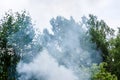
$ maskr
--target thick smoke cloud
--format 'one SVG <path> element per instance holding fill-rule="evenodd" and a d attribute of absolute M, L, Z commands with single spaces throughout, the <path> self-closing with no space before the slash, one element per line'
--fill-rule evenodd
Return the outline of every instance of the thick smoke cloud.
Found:
<path fill-rule="evenodd" d="M 25 74 L 23 75 L 18 79 L 21 80 L 27 80 L 31 79 L 34 80 L 32 79 L 43 80 L 77 80 L 76 77 L 71 70 L 66 68 L 66 67 L 63 66 L 58 64 L 56 60 L 51 56 L 49 54 L 47 51 L 44 51 L 39 54 L 38 55 L 38 56 L 33 59 L 33 61 L 27 64 L 21 62 L 20 64 L 19 62 L 18 68 L 18 72 L 21 74 Z"/>
<path fill-rule="evenodd" d="M 29 56 L 29 55 L 33 54 L 33 58 L 30 58 L 31 60 L 29 62 L 25 61 L 26 59 L 21 60 L 18 65 L 17 70 L 19 74 L 20 75 L 19 80 L 58 80 L 89 80 L 91 77 L 90 67 L 95 63 L 97 64 L 98 63 L 101 61 L 100 51 L 97 51 L 96 49 L 96 45 L 90 42 L 90 36 L 87 32 L 86 25 L 85 27 L 85 22 L 82 24 L 76 23 L 72 17 L 70 18 L 72 19 L 68 20 L 62 17 L 58 16 L 55 20 L 53 17 L 50 22 L 52 26 L 52 35 L 46 28 L 43 32 L 43 34 L 42 34 L 36 38 L 35 39 L 36 43 L 43 47 L 41 51 L 36 50 L 37 48 L 38 50 L 38 46 L 36 46 L 33 48 L 29 49 L 29 51 L 27 52 L 26 51 L 24 52 L 28 55 L 23 56 L 23 58 L 29 58 Z M 31 53 L 32 54 L 28 54 L 30 51 Z M 34 54 L 35 49 L 36 51 Z"/>

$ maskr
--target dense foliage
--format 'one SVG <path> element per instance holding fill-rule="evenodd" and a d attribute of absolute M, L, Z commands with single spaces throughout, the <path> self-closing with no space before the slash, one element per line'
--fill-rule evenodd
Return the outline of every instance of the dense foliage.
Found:
<path fill-rule="evenodd" d="M 103 58 L 103 64 L 102 62 L 99 66 L 101 67 L 99 68 L 100 70 L 98 74 L 97 72 L 95 76 L 94 74 L 94 79 L 92 80 L 117 80 L 117 79 L 119 80 L 120 78 L 120 63 L 119 65 L 120 61 L 120 33 L 118 32 L 117 36 L 115 36 L 114 29 L 110 28 L 102 19 L 101 21 L 97 20 L 97 17 L 92 15 L 89 15 L 89 19 L 87 20 L 87 24 L 89 28 L 88 32 L 89 32 L 91 36 L 91 40 L 94 44 L 95 42 L 97 46 L 97 50 L 98 48 L 101 52 L 101 54 Z M 106 64 L 108 65 L 105 65 Z"/>
<path fill-rule="evenodd" d="M 110 43 L 109 54 L 107 62 L 108 63 L 107 70 L 113 74 L 115 74 L 118 78 L 118 80 L 120 80 L 120 33 L 118 32 L 116 37 L 111 39 L 109 45 Z"/>
<path fill-rule="evenodd" d="M 14 13 L 14 15 L 11 11 L 7 13 L 6 12 L 5 16 L 0 22 L 0 80 L 16 80 L 17 78 L 17 73 L 16 68 L 17 64 L 22 58 L 24 54 L 21 54 L 28 49 L 27 45 L 28 46 L 30 43 L 32 47 L 33 44 L 31 43 L 35 35 L 35 34 L 31 20 L 30 16 L 24 11 L 21 13 Z M 92 76 L 92 80 L 120 80 L 120 29 L 119 29 L 117 34 L 113 33 L 115 32 L 115 30 L 111 28 L 102 20 L 99 21 L 96 16 L 90 15 L 89 14 L 89 18 L 83 17 L 83 20 L 81 25 L 85 24 L 86 27 L 87 25 L 87 31 L 86 36 L 87 34 L 90 38 L 91 42 L 92 43 L 96 44 L 96 50 L 100 51 L 101 57 L 102 55 L 103 61 L 99 64 L 97 65 L 92 67 L 92 71 L 93 75 Z M 57 35 L 67 32 L 67 31 L 68 30 L 63 28 L 67 28 L 63 26 L 67 25 L 73 30 L 75 30 L 71 28 L 71 24 L 72 26 L 74 22 L 74 19 L 71 19 L 70 24 L 69 21 L 65 20 L 63 21 L 66 21 L 66 24 L 62 25 L 62 27 L 61 27 L 57 24 L 62 24 L 58 22 L 63 22 L 61 21 L 57 22 L 56 23 L 54 19 L 51 20 L 51 25 L 56 28 L 53 28 L 54 33 L 54 40 L 59 39 L 59 43 L 62 39 L 61 37 L 67 36 L 69 35 L 64 35 L 56 38 L 56 34 Z M 49 39 L 46 35 L 46 40 L 51 39 L 53 38 L 53 36 L 49 34 L 47 30 L 44 30 L 44 34 L 49 35 L 50 37 Z M 62 18 L 58 17 L 58 20 L 62 20 Z M 74 26 L 80 26 L 80 24 L 78 24 Z M 43 41 L 44 46 L 46 46 Z M 54 26 L 58 25 L 57 26 L 57 27 Z M 78 29 L 80 29 L 79 27 Z M 97 73 L 96 71 L 97 69 Z M 56 29 L 57 28 L 59 29 Z"/>
<path fill-rule="evenodd" d="M 102 62 L 99 66 L 95 65 L 92 67 L 93 72 L 92 79 L 93 80 L 117 80 L 117 78 L 113 73 L 113 75 L 109 72 L 105 69 L 107 68 L 103 68 L 108 65 L 107 64 L 103 62 L 103 64 Z"/>
<path fill-rule="evenodd" d="M 33 36 L 32 37 L 30 36 L 35 34 L 34 33 L 34 31 L 31 32 L 33 32 L 31 35 L 30 32 L 27 32 L 33 30 L 30 17 L 27 15 L 25 11 L 24 11 L 21 13 L 16 13 L 14 14 L 10 11 L 4 15 L 6 16 L 2 18 L 4 19 L 1 19 L 0 26 L 0 80 L 16 80 L 17 76 L 16 73 L 17 75 L 16 68 L 17 64 L 22 56 L 21 56 L 20 52 L 24 49 L 24 46 L 31 42 L 33 38 Z M 18 33 L 21 31 L 22 31 L 22 34 Z"/>

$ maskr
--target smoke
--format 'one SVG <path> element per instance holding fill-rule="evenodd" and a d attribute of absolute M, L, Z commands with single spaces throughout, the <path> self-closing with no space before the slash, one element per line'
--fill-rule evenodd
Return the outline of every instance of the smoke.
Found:
<path fill-rule="evenodd" d="M 38 51 L 38 46 L 33 47 L 35 48 L 30 48 L 28 52 L 25 51 L 26 55 L 22 58 L 29 58 L 31 59 L 29 62 L 25 61 L 26 59 L 21 60 L 18 65 L 17 68 L 17 70 L 20 76 L 18 79 L 21 80 L 90 80 L 91 76 L 90 68 L 94 63 L 98 64 L 101 60 L 100 51 L 97 51 L 96 49 L 96 45 L 90 42 L 90 36 L 87 32 L 87 29 L 84 28 L 85 24 L 82 24 L 76 23 L 72 17 L 70 18 L 72 19 L 68 20 L 62 17 L 58 16 L 55 20 L 53 17 L 50 22 L 52 26 L 52 34 L 46 29 L 42 32 L 44 33 L 36 37 L 35 40 L 37 44 L 38 45 L 42 46 L 42 50 Z M 32 58 L 31 58 L 28 56 L 32 54 L 33 54 Z M 27 53 L 31 52 L 30 53 L 30 54 Z M 35 50 L 36 52 L 34 52 Z M 37 48 L 37 51 L 36 50 Z"/>
<path fill-rule="evenodd" d="M 20 62 L 18 66 L 18 72 L 21 74 L 25 74 L 23 75 L 18 79 L 21 80 L 27 80 L 31 79 L 34 80 L 32 79 L 43 80 L 76 80 L 76 76 L 73 75 L 72 71 L 68 69 L 63 66 L 58 64 L 56 60 L 51 56 L 49 54 L 47 51 L 44 51 L 39 54 L 38 55 L 38 56 L 33 59 L 33 61 L 27 64 Z"/>

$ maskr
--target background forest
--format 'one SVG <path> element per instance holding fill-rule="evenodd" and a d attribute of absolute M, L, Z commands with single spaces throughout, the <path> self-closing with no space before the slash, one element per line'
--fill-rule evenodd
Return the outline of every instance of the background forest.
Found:
<path fill-rule="evenodd" d="M 25 67 L 25 64 L 28 64 L 32 62 L 34 63 L 34 58 L 41 52 L 45 49 L 47 49 L 47 50 L 51 56 L 55 58 L 55 59 L 58 63 L 58 65 L 61 65 L 68 69 L 72 70 L 73 72 L 77 77 L 77 79 L 70 79 L 73 80 L 120 80 L 120 28 L 116 31 L 110 27 L 102 20 L 98 20 L 96 16 L 90 14 L 89 17 L 82 16 L 81 20 L 78 24 L 71 16 L 70 20 L 66 19 L 63 17 L 59 16 L 55 18 L 52 18 L 50 21 L 52 33 L 48 31 L 50 30 L 45 29 L 44 28 L 43 33 L 39 32 L 37 32 L 35 28 L 31 18 L 29 14 L 26 13 L 26 11 L 19 12 L 13 13 L 12 11 L 8 11 L 3 17 L 0 21 L 0 80 L 49 80 L 53 79 L 47 79 L 41 74 L 37 73 L 40 75 L 36 77 L 35 74 L 36 72 L 29 74 L 27 68 L 26 71 L 27 72 L 21 71 L 23 69 L 19 67 Z M 87 72 L 87 76 L 85 76 L 81 78 L 81 74 L 86 75 Z M 43 64 L 37 64 L 40 66 L 44 65 L 44 61 L 43 60 Z M 35 71 L 34 68 L 33 71 Z M 39 63 L 39 58 L 38 61 Z"/>

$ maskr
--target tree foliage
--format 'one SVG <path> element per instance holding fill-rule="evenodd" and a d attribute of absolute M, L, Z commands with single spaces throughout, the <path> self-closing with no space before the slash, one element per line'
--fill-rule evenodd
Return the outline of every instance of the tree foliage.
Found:
<path fill-rule="evenodd" d="M 91 34 L 91 41 L 94 43 L 96 43 L 97 49 L 100 49 L 102 54 L 103 60 L 103 61 L 107 61 L 107 57 L 109 54 L 108 48 L 109 46 L 109 41 L 108 43 L 109 38 L 107 37 L 110 37 L 114 35 L 114 30 L 112 28 L 108 27 L 108 26 L 102 19 L 101 21 L 97 20 L 97 17 L 92 15 L 89 15 L 90 19 L 87 21 L 89 29 L 89 31 L 88 29 L 90 36 Z"/>
<path fill-rule="evenodd" d="M 63 45 L 66 50 L 64 55 L 66 55 L 66 59 L 68 58 L 69 62 L 69 56 L 73 56 L 72 54 L 68 54 L 70 50 L 72 53 L 76 53 L 78 52 L 73 51 L 77 48 L 75 47 L 74 49 L 73 45 L 75 46 L 79 44 L 75 44 L 74 41 L 80 41 L 75 39 L 76 37 L 80 39 L 81 38 L 82 38 L 80 44 L 83 45 L 81 44 L 87 45 L 87 47 L 83 47 L 82 45 L 82 48 L 89 51 L 94 48 L 96 51 L 100 51 L 100 53 L 103 59 L 103 62 L 94 68 L 93 71 L 92 80 L 120 80 L 120 28 L 116 36 L 115 35 L 115 30 L 111 28 L 102 20 L 98 20 L 96 16 L 91 15 L 90 14 L 88 19 L 84 17 L 83 16 L 83 20 L 82 24 L 75 23 L 74 19 L 72 17 L 70 21 L 61 17 L 57 17 L 56 21 L 54 18 L 50 21 L 50 22 L 53 27 L 52 28 L 54 34 L 53 35 L 51 34 L 46 30 L 43 31 L 45 40 L 43 40 L 42 45 L 47 47 L 47 48 L 51 49 L 51 46 L 48 45 L 44 42 L 53 42 L 53 44 L 51 43 L 53 46 L 59 45 L 59 47 Z M 24 53 L 26 50 L 28 53 L 29 49 L 28 46 L 32 48 L 36 48 L 39 47 L 42 49 L 37 43 L 33 44 L 32 43 L 35 34 L 31 20 L 30 16 L 24 11 L 21 13 L 13 13 L 10 11 L 5 14 L 5 15 L 0 21 L 0 80 L 16 80 L 17 76 L 16 74 L 17 74 L 16 68 L 17 64 L 22 58 L 25 54 L 21 54 Z M 81 33 L 82 34 L 85 32 L 80 33 L 82 31 L 78 30 L 83 28 L 81 28 L 84 23 L 86 27 L 87 25 L 87 36 L 85 33 L 82 37 Z M 91 45 L 88 45 L 90 42 L 96 44 L 96 46 L 92 47 L 88 50 Z M 73 61 L 79 62 L 81 61 L 77 61 L 76 57 L 74 57 L 75 60 Z M 68 44 L 70 43 L 74 43 L 72 46 L 72 47 Z M 87 42 L 87 38 L 89 37 L 90 41 L 88 40 Z M 66 43 L 62 43 L 63 39 Z M 63 62 L 60 63 L 63 64 L 65 63 L 63 59 Z M 60 52 L 58 48 L 58 53 L 62 52 L 61 51 Z M 97 54 L 93 54 L 92 58 L 94 56 Z M 70 28 L 72 30 L 67 30 Z M 69 40 L 71 42 L 68 42 L 68 38 Z M 54 47 L 55 49 L 53 50 L 56 50 L 56 47 Z M 77 57 L 80 55 L 78 53 L 78 56 Z M 78 35 L 79 32 L 80 35 Z M 55 42 L 58 41 L 58 43 Z M 97 71 L 97 72 L 95 71 L 96 69 Z M 70 38 L 73 37 L 75 38 Z M 60 60 L 61 62 L 61 57 Z M 86 58 L 85 59 L 87 62 Z M 97 61 L 92 61 L 95 62 Z M 86 43 L 85 41 L 86 39 Z"/>
<path fill-rule="evenodd" d="M 91 36 L 91 40 L 94 44 L 95 42 L 98 50 L 99 49 L 100 50 L 102 54 L 103 60 L 104 63 L 103 63 L 99 65 L 100 67 L 100 72 L 96 74 L 96 75 L 93 80 L 97 78 L 97 80 L 101 79 L 104 80 L 117 80 L 117 79 L 119 80 L 120 78 L 120 63 L 119 65 L 120 61 L 120 52 L 119 54 L 120 50 L 120 35 L 119 31 L 116 37 L 115 34 L 115 30 L 111 28 L 108 26 L 107 25 L 103 20 L 99 21 L 96 16 L 90 15 L 89 14 L 89 19 L 87 20 L 87 24 L 89 28 L 88 31 Z M 117 78 L 115 77 L 116 75 L 117 77 Z M 106 64 L 108 65 L 105 65 Z"/>
<path fill-rule="evenodd" d="M 93 70 L 94 74 L 93 72 L 92 80 L 117 80 L 117 76 L 113 75 L 109 72 L 106 70 L 107 69 L 103 67 L 107 66 L 107 63 L 103 63 L 105 62 L 102 63 L 101 62 L 99 66 L 94 65 Z M 97 71 L 98 72 L 95 71 L 96 69 Z"/>
<path fill-rule="evenodd" d="M 30 17 L 29 18 L 29 14 L 28 16 L 24 10 L 22 13 L 18 13 L 18 12 L 13 14 L 12 11 L 8 11 L 10 12 L 7 12 L 3 18 L 2 20 L 1 18 L 0 25 L 0 80 L 16 80 L 16 74 L 17 74 L 16 70 L 16 66 L 19 61 L 21 57 L 19 53 L 18 55 L 18 50 L 20 50 L 24 48 L 24 46 L 28 44 L 28 43 L 32 41 L 33 37 L 32 35 L 34 35 L 34 30 L 31 36 L 30 30 L 33 30 Z"/>
<path fill-rule="evenodd" d="M 108 71 L 109 71 L 113 74 L 115 74 L 118 78 L 118 80 L 120 79 L 120 33 L 118 33 L 116 37 L 111 39 L 109 44 L 110 44 L 109 52 L 108 63 L 108 69 L 109 67 Z"/>

